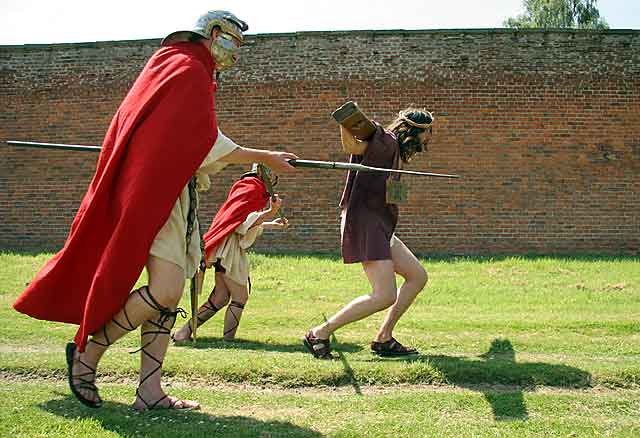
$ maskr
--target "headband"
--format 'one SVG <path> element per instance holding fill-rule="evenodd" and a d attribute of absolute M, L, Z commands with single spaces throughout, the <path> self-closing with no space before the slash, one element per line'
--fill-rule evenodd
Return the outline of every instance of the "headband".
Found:
<path fill-rule="evenodd" d="M 431 119 L 431 122 L 427 123 L 418 123 L 414 121 L 403 115 L 400 115 L 401 120 L 414 127 L 422 129 L 426 129 L 430 127 L 431 127 L 432 124 L 434 119 L 432 114 L 430 112 L 426 112 L 428 113 Z"/>

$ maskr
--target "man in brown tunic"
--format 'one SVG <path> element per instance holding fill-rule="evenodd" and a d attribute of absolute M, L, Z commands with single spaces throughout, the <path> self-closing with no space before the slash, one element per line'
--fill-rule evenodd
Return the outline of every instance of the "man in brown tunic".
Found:
<path fill-rule="evenodd" d="M 394 233 L 398 220 L 398 199 L 390 199 L 391 186 L 400 184 L 398 177 L 382 173 L 349 171 L 347 180 L 340 204 L 341 209 L 342 255 L 345 263 L 361 262 L 372 288 L 371 293 L 354 299 L 326 322 L 311 329 L 303 339 L 304 344 L 315 357 L 324 359 L 331 358 L 329 338 L 332 333 L 344 325 L 357 321 L 381 310 L 388 309 L 387 316 L 371 344 L 372 351 L 381 356 L 397 356 L 417 353 L 415 349 L 405 347 L 393 338 L 392 332 L 396 324 L 426 284 L 428 274 L 415 256 Z M 401 161 L 407 163 L 415 153 L 423 151 L 431 138 L 433 117 L 429 112 L 413 108 L 409 108 L 400 112 L 397 118 L 386 128 L 378 125 L 372 136 L 365 141 L 359 141 L 341 126 L 341 135 L 344 151 L 351 154 L 350 161 L 370 166 L 399 169 Z M 399 289 L 396 285 L 395 273 L 402 276 L 405 281 Z"/>

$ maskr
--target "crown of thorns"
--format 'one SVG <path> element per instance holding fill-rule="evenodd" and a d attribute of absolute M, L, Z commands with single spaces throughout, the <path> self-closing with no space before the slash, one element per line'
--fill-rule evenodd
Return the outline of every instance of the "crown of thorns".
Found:
<path fill-rule="evenodd" d="M 432 120 L 428 123 L 419 123 L 412 120 L 405 116 L 404 114 L 400 113 L 399 115 L 401 119 L 402 120 L 408 124 L 414 127 L 422 129 L 426 129 L 430 127 L 432 125 L 434 118 L 431 112 L 425 111 L 430 117 L 431 119 Z"/>

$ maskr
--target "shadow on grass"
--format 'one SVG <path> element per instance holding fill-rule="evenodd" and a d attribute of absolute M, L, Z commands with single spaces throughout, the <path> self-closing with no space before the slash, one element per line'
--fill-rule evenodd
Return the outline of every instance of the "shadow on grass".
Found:
<path fill-rule="evenodd" d="M 302 341 L 294 344 L 289 344 L 267 343 L 249 340 L 237 339 L 233 341 L 226 341 L 222 338 L 212 337 L 198 337 L 196 343 L 189 341 L 180 341 L 175 343 L 176 346 L 188 348 L 199 349 L 249 350 L 262 351 L 292 353 L 297 353 L 305 351 Z M 337 346 L 343 351 L 351 353 L 357 352 L 362 350 L 362 346 L 357 344 L 347 343 L 338 343 Z"/>
<path fill-rule="evenodd" d="M 331 341 L 332 347 L 337 354 L 338 358 L 341 362 L 344 369 L 344 373 L 349 382 L 353 388 L 356 394 L 361 396 L 362 392 L 359 384 L 356 378 L 352 368 L 343 352 L 342 353 L 342 348 L 338 349 L 334 347 L 340 345 L 337 340 L 335 333 L 331 333 Z M 323 317 L 326 323 L 327 321 L 327 317 L 323 312 Z"/>
<path fill-rule="evenodd" d="M 481 392 L 492 407 L 495 420 L 499 421 L 510 420 L 528 420 L 528 413 L 523 394 L 524 389 L 532 390 L 537 386 L 547 386 L 569 388 L 587 388 L 591 386 L 591 374 L 575 367 L 558 364 L 536 363 L 517 363 L 514 349 L 510 341 L 505 339 L 494 339 L 488 351 L 475 358 L 444 356 L 445 355 L 421 355 L 405 359 L 406 362 L 424 362 L 437 370 L 448 383 Z"/>
<path fill-rule="evenodd" d="M 103 430 L 111 431 L 122 437 L 177 438 L 200 437 L 253 437 L 258 436 L 262 437 L 279 436 L 320 437 L 321 433 L 283 421 L 261 421 L 250 417 L 240 416 L 214 416 L 199 411 L 161 410 L 155 410 L 139 413 L 126 404 L 106 401 L 101 409 L 92 409 L 84 407 L 72 396 L 60 394 L 63 398 L 55 399 L 39 405 L 41 409 L 66 419 L 81 422 L 89 420 L 98 423 Z"/>

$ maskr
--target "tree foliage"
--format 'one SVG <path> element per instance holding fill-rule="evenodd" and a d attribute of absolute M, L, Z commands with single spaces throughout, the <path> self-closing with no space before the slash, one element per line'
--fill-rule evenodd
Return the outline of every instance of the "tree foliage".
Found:
<path fill-rule="evenodd" d="M 600 15 L 596 6 L 597 0 L 524 0 L 523 5 L 525 9 L 525 13 L 505 20 L 503 24 L 507 27 L 512 28 L 566 28 L 589 29 L 609 29 L 607 22 Z"/>

